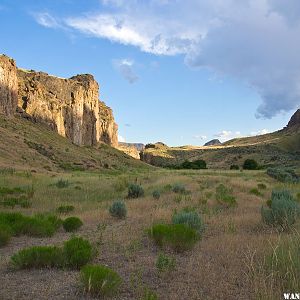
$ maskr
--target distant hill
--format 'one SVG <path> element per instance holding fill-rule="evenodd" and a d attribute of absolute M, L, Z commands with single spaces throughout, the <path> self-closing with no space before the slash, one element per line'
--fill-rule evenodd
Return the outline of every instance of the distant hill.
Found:
<path fill-rule="evenodd" d="M 135 158 L 136 159 L 140 159 L 140 152 L 144 150 L 145 149 L 145 145 L 141 143 L 129 143 L 119 142 L 117 148 L 121 151 L 122 151 L 130 156 Z"/>
<path fill-rule="evenodd" d="M 204 146 L 212 146 L 221 145 L 222 143 L 218 140 L 220 139 L 214 139 L 204 144 Z"/>
<path fill-rule="evenodd" d="M 158 144 L 152 144 L 152 147 L 147 147 L 141 154 L 141 159 L 146 162 L 156 166 L 161 166 L 165 167 L 178 165 L 187 160 L 193 161 L 199 159 L 205 159 L 209 168 L 223 168 L 228 169 L 233 164 L 241 166 L 246 158 L 251 158 L 256 159 L 260 165 L 267 166 L 296 166 L 300 167 L 300 112 L 299 108 L 291 118 L 287 126 L 281 130 L 271 133 L 263 135 L 251 137 L 233 139 L 222 144 L 211 147 L 203 146 L 162 147 Z"/>

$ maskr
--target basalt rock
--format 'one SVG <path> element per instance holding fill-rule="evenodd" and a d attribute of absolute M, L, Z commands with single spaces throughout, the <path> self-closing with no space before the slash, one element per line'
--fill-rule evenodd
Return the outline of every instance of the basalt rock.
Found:
<path fill-rule="evenodd" d="M 12 116 L 15 112 L 17 107 L 17 96 L 18 90 L 17 69 L 14 60 L 4 55 L 0 55 L 0 113 L 3 113 L 8 116 Z"/>

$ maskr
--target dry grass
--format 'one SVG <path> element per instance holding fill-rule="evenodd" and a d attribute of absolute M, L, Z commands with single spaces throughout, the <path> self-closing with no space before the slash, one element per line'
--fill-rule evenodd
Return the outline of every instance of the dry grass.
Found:
<path fill-rule="evenodd" d="M 262 225 L 260 211 L 261 206 L 268 198 L 273 188 L 282 186 L 260 172 L 234 172 L 206 170 L 200 171 L 175 171 L 157 170 L 126 173 L 118 175 L 99 173 L 38 174 L 26 175 L 27 173 L 4 174 L 0 179 L 0 186 L 14 187 L 19 186 L 33 186 L 35 192 L 32 199 L 32 207 L 28 209 L 13 209 L 29 214 L 40 212 L 54 212 L 59 205 L 75 205 L 75 211 L 70 214 L 81 218 L 84 224 L 78 233 L 92 241 L 98 250 L 98 254 L 93 262 L 107 265 L 119 273 L 124 281 L 119 296 L 115 299 L 140 299 L 147 287 L 159 294 L 159 299 L 274 299 L 283 292 L 277 278 L 272 281 L 264 266 L 264 258 L 272 250 L 271 243 L 276 243 L 279 238 L 278 232 Z M 77 282 L 78 274 L 75 272 L 51 270 L 14 272 L 10 270 L 9 257 L 18 250 L 26 246 L 55 244 L 59 245 L 71 235 L 60 230 L 54 237 L 41 239 L 24 237 L 13 238 L 9 245 L 1 249 L 0 276 L 0 299 L 27 299 L 31 298 L 44 299 L 83 299 Z M 160 276 L 155 264 L 159 251 L 144 232 L 155 222 L 170 222 L 173 213 L 187 207 L 192 208 L 202 214 L 206 227 L 203 237 L 192 250 L 182 254 L 172 254 L 176 260 L 176 268 L 166 276 Z M 219 208 L 215 199 L 215 188 L 220 182 L 231 188 L 238 204 L 236 208 L 225 209 Z M 128 215 L 125 220 L 116 220 L 109 215 L 108 208 L 115 199 L 125 199 Z M 145 190 L 145 197 L 136 199 L 126 199 L 127 190 L 126 185 L 131 182 L 137 182 L 142 184 Z M 167 186 L 182 183 L 191 193 L 187 195 L 179 195 L 172 192 Z M 256 188 L 258 183 L 265 183 L 267 188 L 261 197 L 249 193 L 250 189 Z M 61 178 L 71 183 L 65 188 L 56 188 L 55 183 Z M 161 196 L 159 200 L 152 198 L 152 190 L 161 190 Z M 287 186 L 296 194 L 300 192 L 300 185 Z"/>

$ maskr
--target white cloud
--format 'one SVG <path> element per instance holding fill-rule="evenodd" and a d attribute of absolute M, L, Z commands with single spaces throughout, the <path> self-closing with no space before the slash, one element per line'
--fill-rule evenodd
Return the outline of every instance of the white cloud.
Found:
<path fill-rule="evenodd" d="M 121 142 L 126 142 L 125 138 L 123 136 L 119 135 L 118 136 L 118 141 Z"/>
<path fill-rule="evenodd" d="M 271 132 L 267 129 L 261 129 L 263 130 L 254 131 L 249 134 L 252 136 L 262 135 L 267 134 Z"/>
<path fill-rule="evenodd" d="M 116 60 L 117 59 L 113 60 L 113 65 L 115 68 L 123 77 L 125 79 L 131 84 L 136 82 L 139 78 L 134 72 L 133 69 L 134 61 L 132 60 L 126 59 Z"/>
<path fill-rule="evenodd" d="M 208 138 L 207 137 L 206 135 L 194 135 L 193 138 L 196 139 L 204 140 Z"/>
<path fill-rule="evenodd" d="M 222 142 L 232 139 L 242 137 L 241 132 L 239 131 L 234 132 L 226 130 L 224 130 L 220 132 L 216 134 L 215 133 L 215 137 L 219 138 Z"/>
<path fill-rule="evenodd" d="M 35 20 L 41 25 L 48 28 L 57 28 L 61 27 L 58 20 L 50 14 L 46 12 L 41 12 L 43 13 L 38 13 L 34 14 Z"/>
<path fill-rule="evenodd" d="M 237 78 L 255 90 L 261 97 L 262 102 L 257 111 L 257 117 L 270 118 L 279 113 L 296 109 L 300 103 L 300 62 L 299 58 L 300 48 L 300 0 L 218 0 L 214 1 L 208 0 L 178 0 L 174 1 L 160 0 L 139 1 L 135 0 L 101 0 L 105 7 L 100 13 L 96 13 L 77 16 L 71 16 L 62 21 L 63 25 L 91 36 L 107 39 L 121 44 L 134 46 L 145 52 L 157 55 L 183 55 L 186 64 L 193 68 L 207 68 L 216 74 L 227 75 Z M 57 27 L 58 21 L 48 14 L 43 13 L 36 20 L 42 25 L 48 27 Z"/>

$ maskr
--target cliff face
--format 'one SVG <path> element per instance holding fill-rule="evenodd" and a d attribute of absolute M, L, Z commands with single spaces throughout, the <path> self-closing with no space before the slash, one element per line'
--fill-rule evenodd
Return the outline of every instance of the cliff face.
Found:
<path fill-rule="evenodd" d="M 13 115 L 16 110 L 17 104 L 18 83 L 17 76 L 17 70 L 16 65 L 14 61 L 8 57 L 0 54 L 0 113 L 4 113 L 5 115 L 9 116 Z"/>
<path fill-rule="evenodd" d="M 55 77 L 42 72 L 36 72 L 17 70 L 19 87 L 18 94 L 18 106 L 21 108 L 35 120 L 44 123 L 59 134 L 69 139 L 76 145 L 96 145 L 100 140 L 114 147 L 118 144 L 117 135 L 117 126 L 115 123 L 111 109 L 107 107 L 104 103 L 99 101 L 99 87 L 92 75 L 79 75 L 66 79 Z"/>
<path fill-rule="evenodd" d="M 298 109 L 293 115 L 290 120 L 287 126 L 288 130 L 289 128 L 300 127 L 300 109 Z"/>

